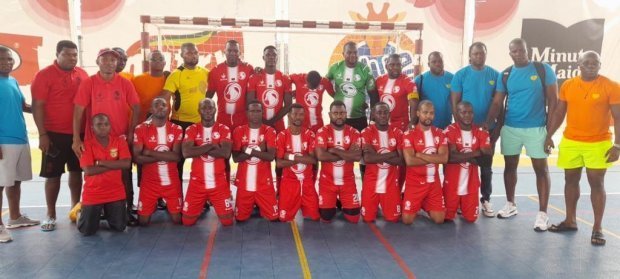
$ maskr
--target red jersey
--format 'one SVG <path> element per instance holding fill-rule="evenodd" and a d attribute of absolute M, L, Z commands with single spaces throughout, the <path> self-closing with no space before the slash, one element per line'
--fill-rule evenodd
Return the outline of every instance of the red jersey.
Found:
<path fill-rule="evenodd" d="M 291 93 L 291 82 L 288 76 L 285 75 L 278 71 L 273 74 L 268 74 L 263 70 L 260 74 L 253 74 L 250 78 L 248 85 L 248 91 L 255 91 L 257 100 L 261 101 L 263 108 L 263 119 L 268 120 L 272 119 L 283 107 L 284 95 Z M 278 121 L 283 128 L 283 119 Z"/>
<path fill-rule="evenodd" d="M 85 175 L 82 196 L 82 205 L 93 205 L 100 204 L 122 200 L 126 199 L 125 189 L 122 178 L 122 170 L 111 170 L 100 174 L 94 175 Z M 101 161 L 131 159 L 131 155 L 126 141 L 122 138 L 109 136 L 109 142 L 107 147 L 102 146 L 94 137 L 85 140 L 84 145 L 85 149 L 80 159 L 80 166 L 83 168 L 94 166 L 96 161 Z"/>
<path fill-rule="evenodd" d="M 343 130 L 339 131 L 334 129 L 331 124 L 325 126 L 318 131 L 316 138 L 316 148 L 323 148 L 327 149 L 332 148 L 337 148 L 347 150 L 354 144 L 361 145 L 360 133 L 355 129 L 348 125 L 345 125 Z M 355 183 L 355 176 L 353 170 L 354 162 L 347 162 L 344 160 L 333 162 L 321 162 L 321 173 L 320 178 L 323 183 L 328 183 L 339 186 L 350 183 Z"/>
<path fill-rule="evenodd" d="M 205 184 L 206 189 L 213 189 L 217 187 L 228 187 L 226 179 L 226 168 L 225 164 L 228 159 L 224 158 L 217 158 L 204 154 L 203 155 L 193 158 L 190 179 L 196 182 Z M 189 126 L 185 132 L 185 142 L 193 142 L 195 146 L 207 144 L 220 144 L 224 142 L 232 142 L 230 129 L 225 125 L 215 122 L 214 126 L 210 127 L 204 127 L 200 122 Z M 219 185 L 221 181 L 225 185 Z"/>
<path fill-rule="evenodd" d="M 278 134 L 277 139 L 277 157 L 283 159 L 288 159 L 284 157 L 285 153 L 300 155 L 307 155 L 314 151 L 315 146 L 314 145 L 315 136 L 313 132 L 307 129 L 303 129 L 299 135 L 293 135 L 289 129 L 285 129 Z M 283 177 L 301 180 L 313 180 L 313 166 L 299 163 L 283 169 Z"/>
<path fill-rule="evenodd" d="M 272 180 L 271 161 L 263 161 L 256 157 L 252 157 L 244 161 L 239 163 L 236 175 L 235 185 L 248 191 L 253 192 L 260 190 L 264 187 L 273 187 Z M 261 144 L 265 143 L 267 147 L 276 148 L 276 134 L 275 129 L 263 124 L 259 129 L 250 129 L 248 125 L 244 125 L 236 128 L 233 133 L 233 151 L 243 152 L 246 147 L 258 149 Z"/>
<path fill-rule="evenodd" d="M 362 139 L 362 145 L 371 145 L 372 147 L 377 153 L 382 154 L 397 151 L 399 145 L 402 138 L 402 131 L 395 127 L 389 127 L 387 131 L 381 131 L 377 129 L 376 125 L 370 125 L 362 131 L 361 135 Z M 387 163 L 375 164 L 367 163 L 364 178 L 363 185 L 373 185 L 376 193 L 386 193 L 386 188 L 389 187 L 396 186 L 396 183 L 399 176 L 398 167 Z"/>
<path fill-rule="evenodd" d="M 391 123 L 405 122 L 409 122 L 409 98 L 418 98 L 416 84 L 408 77 L 402 74 L 396 79 L 390 79 L 388 73 L 377 78 L 376 83 L 380 101 L 387 103 L 389 105 L 391 114 Z"/>
<path fill-rule="evenodd" d="M 132 82 L 116 74 L 109 82 L 102 79 L 99 72 L 85 80 L 81 83 L 77 94 L 74 100 L 75 104 L 85 107 L 86 127 L 90 127 L 91 117 L 99 113 L 103 113 L 108 116 L 111 126 L 110 136 L 116 137 L 127 134 L 129 124 L 130 106 L 139 104 L 138 96 Z M 86 137 L 93 137 L 91 129 L 86 129 Z"/>
<path fill-rule="evenodd" d="M 44 126 L 47 131 L 66 134 L 73 134 L 72 123 L 74 106 L 73 101 L 77 92 L 81 82 L 89 78 L 87 74 L 83 69 L 75 66 L 72 70 L 66 71 L 60 68 L 55 60 L 54 63 L 38 72 L 33 79 L 31 87 L 32 99 L 45 102 L 44 109 Z"/>
<path fill-rule="evenodd" d="M 134 133 L 134 144 L 138 145 L 142 145 L 144 149 L 158 151 L 172 151 L 175 144 L 180 144 L 183 136 L 183 131 L 181 127 L 168 121 L 161 127 L 157 127 L 148 121 L 136 126 Z M 179 185 L 178 176 L 177 162 L 173 162 L 159 161 L 161 162 L 148 163 L 142 165 L 142 181 L 162 186 Z"/>
<path fill-rule="evenodd" d="M 485 148 L 490 148 L 490 137 L 488 132 L 472 124 L 471 131 L 463 131 L 458 123 L 453 123 L 446 128 L 445 133 L 448 144 L 455 146 L 457 151 L 463 153 L 471 152 Z M 462 163 L 446 164 L 444 183 L 457 183 L 457 191 L 458 195 L 466 195 L 469 193 L 477 193 L 477 188 L 480 183 L 477 166 L 468 162 Z"/>
<path fill-rule="evenodd" d="M 410 149 L 414 149 L 415 152 L 421 152 L 425 154 L 437 154 L 440 147 L 447 146 L 447 141 L 442 131 L 436 127 L 432 127 L 427 131 L 423 131 L 417 124 L 415 128 L 404 133 L 401 145 L 401 150 Z M 439 182 L 438 164 L 429 164 L 421 166 L 413 166 L 407 167 L 406 176 L 406 180 L 422 184 Z"/>
<path fill-rule="evenodd" d="M 332 83 L 327 78 L 322 78 L 318 87 L 314 89 L 309 89 L 306 82 L 307 74 L 294 74 L 289 76 L 291 80 L 295 85 L 295 102 L 301 104 L 305 110 L 305 116 L 303 126 L 316 132 L 323 126 L 322 109 L 322 100 L 323 94 L 326 90 L 329 95 L 333 96 L 334 92 Z"/>
<path fill-rule="evenodd" d="M 208 82 L 208 91 L 215 91 L 217 95 L 217 103 L 218 107 L 217 122 L 225 125 L 232 129 L 247 123 L 246 110 L 246 99 L 248 83 L 249 79 L 253 72 L 253 67 L 247 63 L 239 62 L 236 67 L 230 67 L 225 63 L 220 63 L 209 73 Z"/>

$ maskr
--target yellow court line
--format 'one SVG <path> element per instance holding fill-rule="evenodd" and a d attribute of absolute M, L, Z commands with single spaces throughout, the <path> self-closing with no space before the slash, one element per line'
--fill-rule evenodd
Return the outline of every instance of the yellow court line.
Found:
<path fill-rule="evenodd" d="M 303 276 L 304 279 L 310 279 L 312 278 L 308 262 L 306 257 L 305 252 L 299 231 L 296 223 L 294 219 L 293 221 L 290 222 L 296 246 L 299 259 L 302 270 Z"/>
<path fill-rule="evenodd" d="M 608 235 L 610 235 L 616 238 L 620 239 L 620 235 L 617 234 L 606 229 L 603 229 L 603 232 Z M 591 227 L 593 227 L 594 224 L 588 221 L 578 217 L 576 217 L 576 220 L 585 224 Z M 548 204 L 548 207 L 555 210 L 556 211 L 562 213 L 560 214 L 566 215 L 565 211 L 550 204 Z M 534 196 L 528 196 L 529 199 L 535 201 L 535 202 L 539 202 L 538 198 Z"/>

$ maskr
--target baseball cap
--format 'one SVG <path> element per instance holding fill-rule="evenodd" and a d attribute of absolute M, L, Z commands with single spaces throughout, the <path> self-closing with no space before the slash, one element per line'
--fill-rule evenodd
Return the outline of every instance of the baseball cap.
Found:
<path fill-rule="evenodd" d="M 114 49 L 108 48 L 103 48 L 98 52 L 97 59 L 102 56 L 106 54 L 113 54 L 117 59 L 120 58 L 120 54 L 113 50 Z"/>

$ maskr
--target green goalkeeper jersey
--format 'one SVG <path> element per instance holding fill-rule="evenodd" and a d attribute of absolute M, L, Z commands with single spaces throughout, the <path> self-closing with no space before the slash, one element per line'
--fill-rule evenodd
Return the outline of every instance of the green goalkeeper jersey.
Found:
<path fill-rule="evenodd" d="M 357 62 L 354 69 L 347 67 L 345 61 L 340 61 L 330 67 L 326 77 L 333 83 L 335 92 L 334 99 L 342 101 L 345 103 L 347 112 L 347 118 L 359 118 L 365 116 L 364 104 L 366 103 L 368 92 L 375 89 L 375 80 L 369 67 L 361 62 Z"/>

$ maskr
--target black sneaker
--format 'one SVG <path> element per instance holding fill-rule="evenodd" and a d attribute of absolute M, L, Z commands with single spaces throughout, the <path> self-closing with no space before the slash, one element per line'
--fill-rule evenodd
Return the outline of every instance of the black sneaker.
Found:
<path fill-rule="evenodd" d="M 160 210 L 165 210 L 167 209 L 167 205 L 165 201 L 164 200 L 160 198 L 159 200 L 158 198 L 157 205 L 157 209 Z"/>
<path fill-rule="evenodd" d="M 127 216 L 128 214 L 127 226 L 133 227 L 138 226 L 138 219 L 132 214 L 128 212 Z"/>

